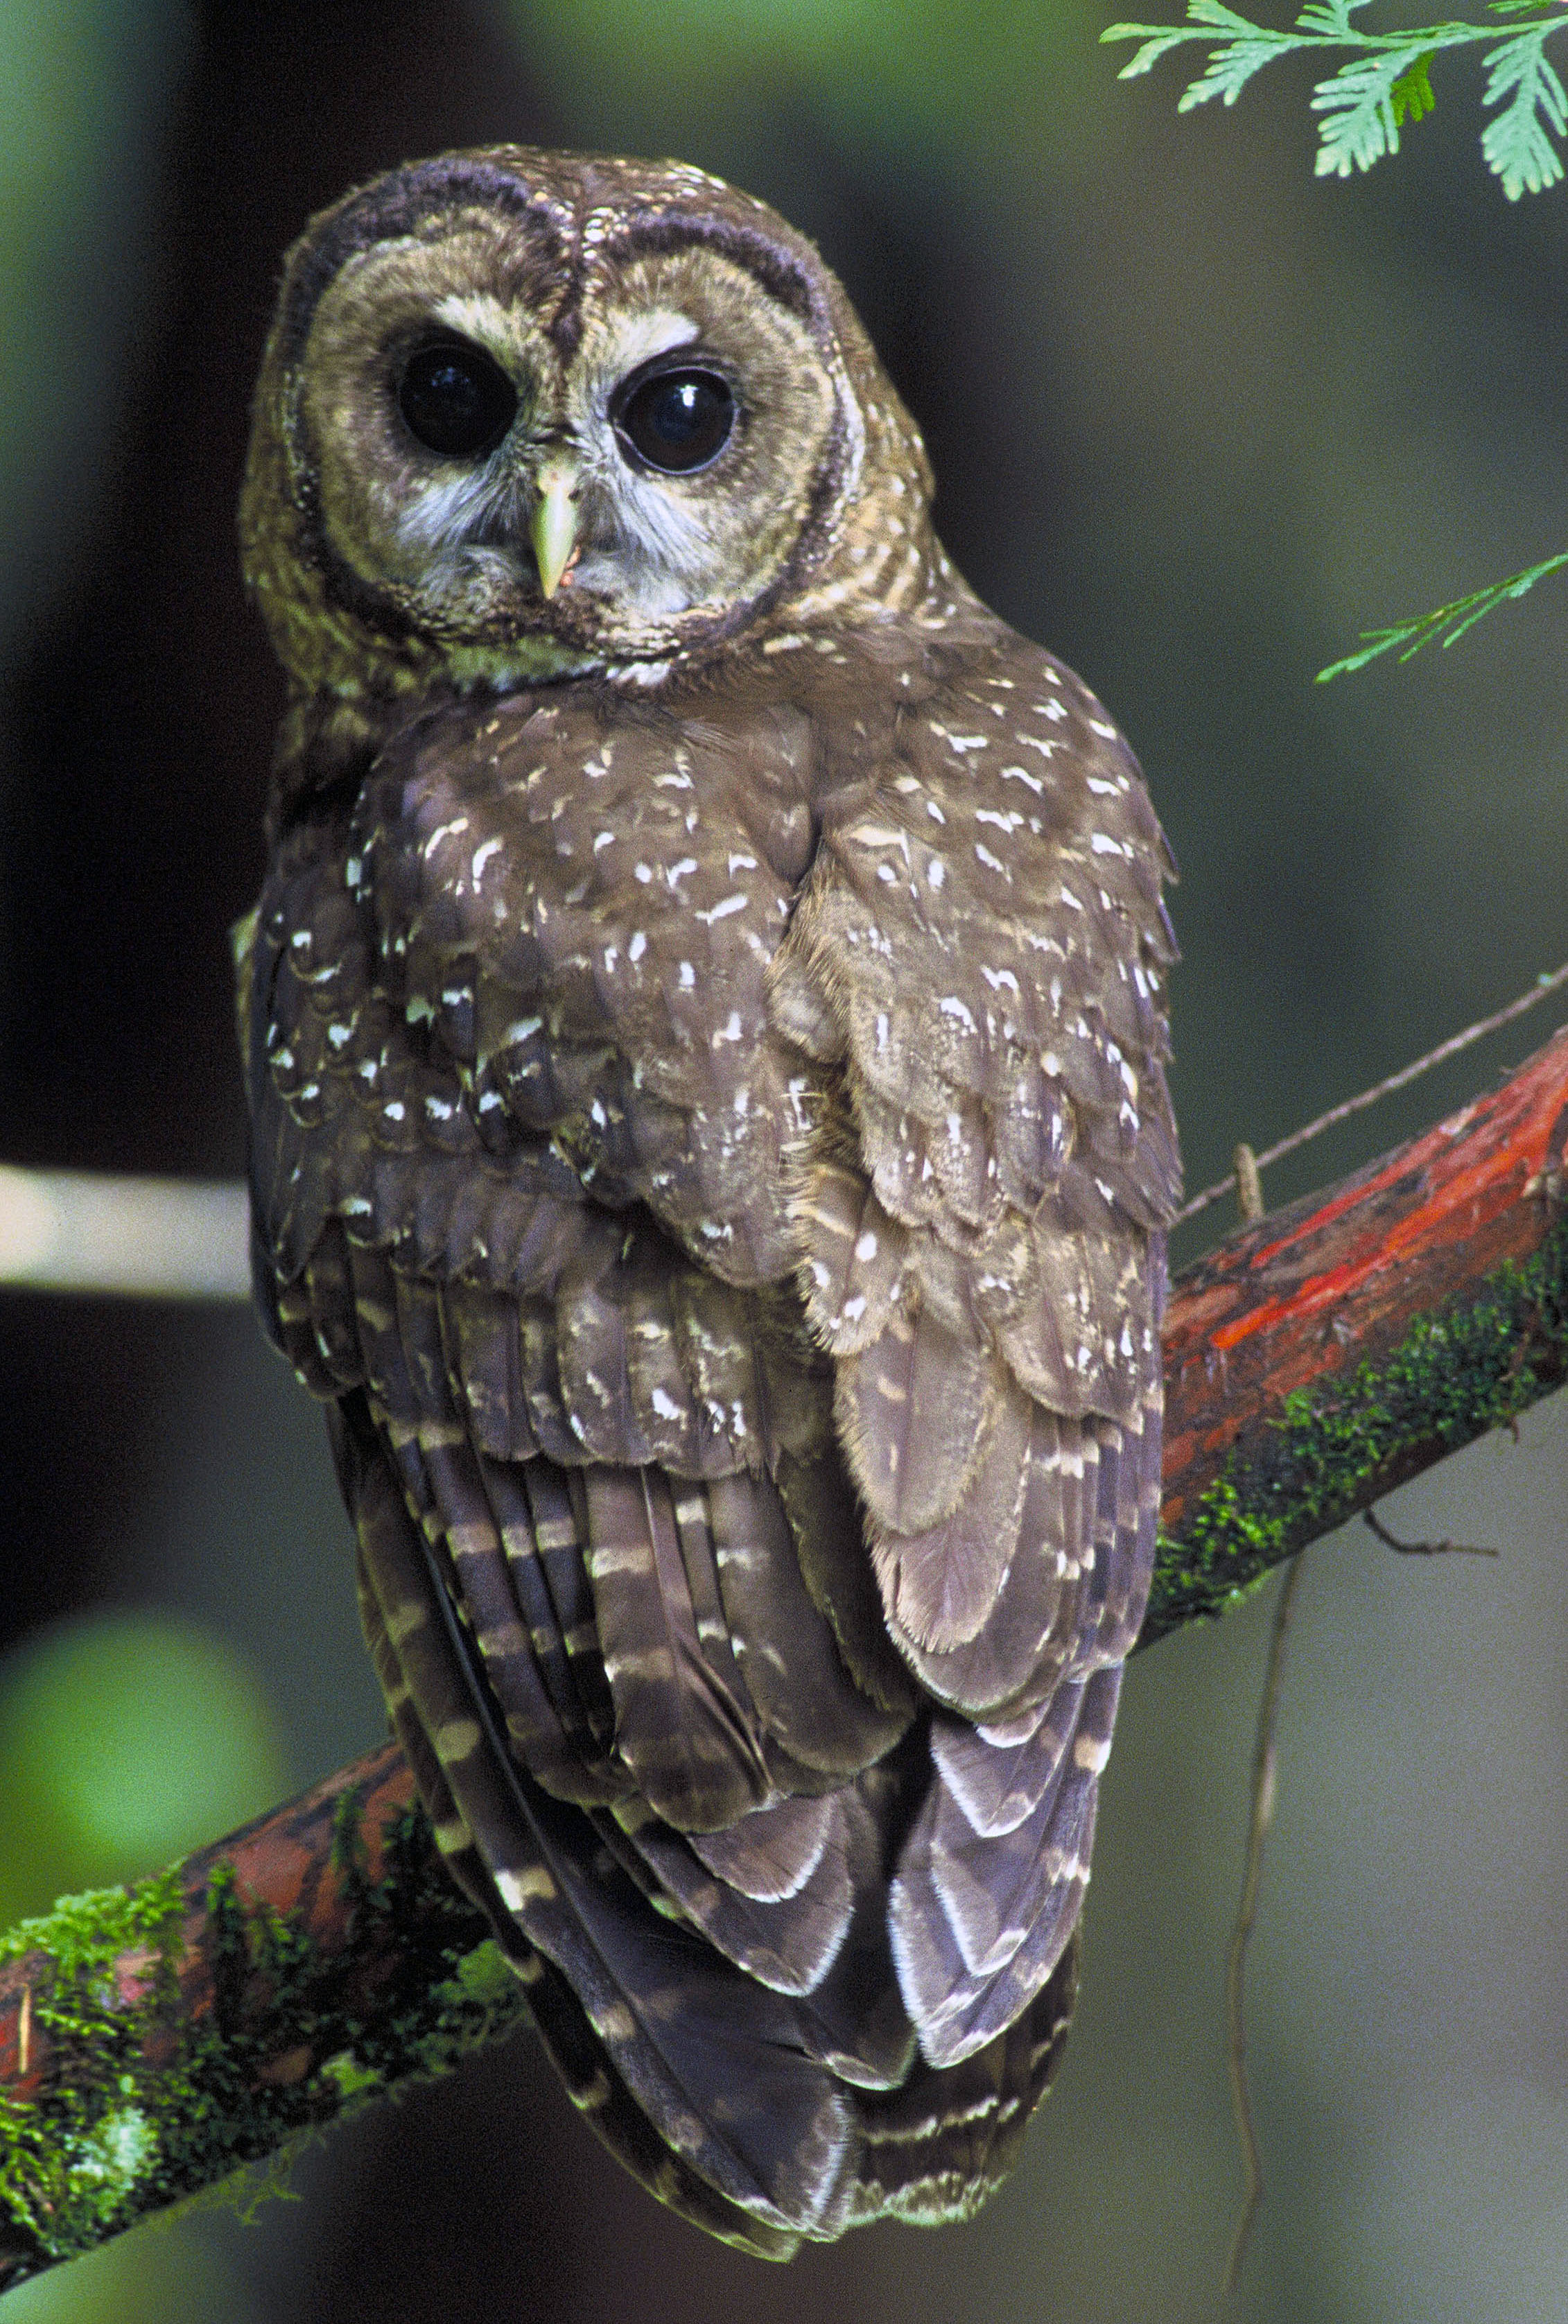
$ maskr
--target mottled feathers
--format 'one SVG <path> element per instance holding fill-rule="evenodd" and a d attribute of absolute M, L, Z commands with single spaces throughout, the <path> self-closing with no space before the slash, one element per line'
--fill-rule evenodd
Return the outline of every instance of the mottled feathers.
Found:
<path fill-rule="evenodd" d="M 1165 1080 L 1167 856 L 1133 761 L 1093 696 L 977 604 L 930 533 L 925 455 L 835 282 L 774 214 L 690 170 L 499 150 L 397 171 L 324 214 L 292 255 L 262 381 L 244 518 L 248 570 L 291 677 L 263 897 L 239 940 L 259 1296 L 272 1337 L 327 1407 L 356 1535 L 364 1627 L 393 1721 L 454 1873 L 489 1914 L 576 2100 L 642 2182 L 713 2232 L 770 2256 L 888 2212 L 927 2222 L 967 2214 L 1010 2166 L 1069 2022 L 1098 1783 L 1152 1564 L 1158 1492 L 1163 1239 L 1179 1176 Z M 504 432 L 453 453 L 478 382 Z M 719 449 L 691 459 L 695 412 Z M 456 399 L 427 425 L 431 378 Z"/>

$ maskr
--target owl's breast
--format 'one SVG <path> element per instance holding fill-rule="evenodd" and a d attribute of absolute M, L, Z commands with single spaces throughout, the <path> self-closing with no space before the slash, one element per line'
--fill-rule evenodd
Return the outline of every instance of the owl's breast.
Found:
<path fill-rule="evenodd" d="M 388 752 L 365 785 L 343 872 L 358 904 L 377 982 L 412 1043 L 450 1070 L 454 1093 L 492 1157 L 547 1143 L 597 1200 L 614 1206 L 642 1201 L 704 1265 L 736 1284 L 777 1280 L 794 1265 L 783 1208 L 790 1151 L 809 1132 L 812 1096 L 798 1057 L 770 1028 L 764 983 L 815 847 L 807 756 L 795 726 L 781 714 L 726 728 L 657 715 L 628 719 L 624 705 L 574 689 L 557 701 L 466 705 L 423 721 Z"/>

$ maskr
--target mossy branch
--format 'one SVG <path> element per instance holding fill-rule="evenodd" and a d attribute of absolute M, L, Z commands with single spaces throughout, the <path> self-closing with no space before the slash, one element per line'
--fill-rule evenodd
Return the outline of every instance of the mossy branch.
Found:
<path fill-rule="evenodd" d="M 150 1882 L 72 1900 L 0 1941 L 0 2290 L 86 2250 L 410 2079 L 438 2074 L 524 2019 L 522 1991 L 441 1870 L 401 1756 L 389 1745 L 283 1808 Z M 1273 1565 L 1458 1446 L 1513 1418 L 1568 1376 L 1568 1216 L 1562 1199 L 1568 1122 L 1568 1030 L 1486 1097 L 1334 1188 L 1242 1228 L 1177 1279 L 1166 1327 L 1167 1411 L 1162 1537 L 1144 1642 L 1235 1604 Z"/>

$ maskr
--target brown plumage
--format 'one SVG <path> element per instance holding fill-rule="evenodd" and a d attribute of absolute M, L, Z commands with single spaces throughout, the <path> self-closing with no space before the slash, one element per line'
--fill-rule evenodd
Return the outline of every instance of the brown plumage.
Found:
<path fill-rule="evenodd" d="M 1150 1573 L 1158 1487 L 1163 1242 L 1179 1173 L 1165 1083 L 1167 855 L 1132 759 L 1087 689 L 978 604 L 932 535 L 924 450 L 836 283 L 809 246 L 761 205 L 688 169 L 499 149 L 399 171 L 324 213 L 291 254 L 260 386 L 243 518 L 247 570 L 293 685 L 271 809 L 272 869 L 237 947 L 252 1133 L 257 1288 L 272 1334 L 327 1411 L 356 1534 L 364 1626 L 392 1719 L 455 1875 L 488 1914 L 575 2098 L 643 2183 L 712 2231 L 770 2256 L 886 2212 L 927 2221 L 966 2215 L 1009 2168 L 1070 2018 L 1098 1778 Z"/>

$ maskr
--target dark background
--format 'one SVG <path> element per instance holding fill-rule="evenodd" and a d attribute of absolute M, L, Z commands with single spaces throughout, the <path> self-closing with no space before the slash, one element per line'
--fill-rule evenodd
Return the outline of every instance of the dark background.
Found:
<path fill-rule="evenodd" d="M 1449 598 L 1568 545 L 1568 191 L 1509 207 L 1480 162 L 1475 64 L 1443 63 L 1437 114 L 1364 181 L 1314 180 L 1306 78 L 1278 67 L 1230 111 L 1176 117 L 1176 67 L 1120 88 L 1097 0 L 778 0 L 742 11 L 702 0 L 435 7 L 395 0 L 231 0 L 190 13 L 169 0 L 2 1 L 0 46 L 0 1159 L 230 1176 L 244 1162 L 225 930 L 253 896 L 277 678 L 238 586 L 233 519 L 251 389 L 281 252 L 314 209 L 358 177 L 446 146 L 503 139 L 682 154 L 767 197 L 824 246 L 928 437 L 944 540 L 982 595 L 1079 668 L 1133 737 L 1182 862 L 1176 1092 L 1193 1186 L 1504 1000 L 1568 951 L 1563 583 L 1498 614 L 1453 651 L 1314 688 L 1311 677 L 1367 626 Z M 1270 2182 L 1241 2311 L 1261 2320 L 1568 2318 L 1563 1517 L 1568 1432 L 1554 1405 L 1399 1496 L 1391 1523 L 1499 1545 L 1501 1563 L 1394 1561 L 1356 1528 L 1312 1553 L 1281 1722 L 1281 1796 L 1251 1976 L 1251 2066 Z M 1167 1643 L 1131 1670 L 1102 1812 L 1080 2023 L 1018 2178 L 975 2226 L 934 2236 L 885 2227 L 773 2271 L 698 2239 L 604 2160 L 525 2041 L 312 2148 L 250 2227 L 210 2207 L 16 2294 L 7 2317 L 144 2324 L 581 2318 L 1156 2320 L 1213 2316 L 1240 2178 L 1226 2108 L 1221 1997 L 1270 1593 L 1215 1630 Z M 6 1916 L 206 1840 L 380 1737 L 318 1419 L 242 1312 L 0 1296 L 5 1662 L 0 1664 L 0 1892 Z M 1280 1201 L 1408 1133 L 1545 1035 L 1545 1014 L 1269 1176 Z"/>

